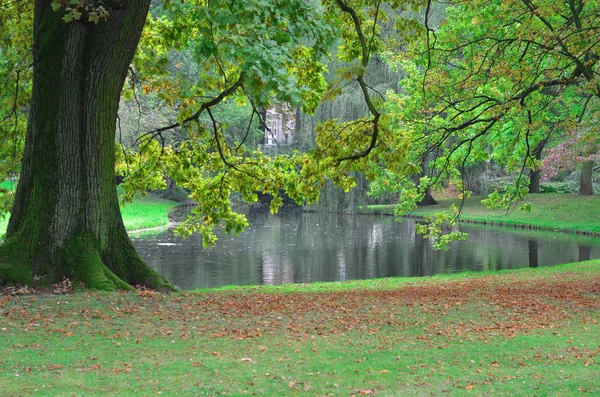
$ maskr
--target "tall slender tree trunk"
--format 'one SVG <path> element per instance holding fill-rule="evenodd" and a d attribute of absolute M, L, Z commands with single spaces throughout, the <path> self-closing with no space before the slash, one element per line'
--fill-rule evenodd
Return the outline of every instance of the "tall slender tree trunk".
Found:
<path fill-rule="evenodd" d="M 423 199 L 416 204 L 419 206 L 424 206 L 437 205 L 438 203 L 432 195 L 429 189 L 428 188 L 425 192 Z"/>
<path fill-rule="evenodd" d="M 537 169 L 535 170 L 530 170 L 530 174 L 529 193 L 540 193 L 541 171 L 542 170 Z"/>
<path fill-rule="evenodd" d="M 428 164 L 430 159 L 435 159 L 439 154 L 439 147 L 431 154 L 421 159 L 422 165 L 421 172 L 418 176 L 413 179 L 415 183 L 417 188 L 419 188 L 421 184 L 421 178 L 429 175 L 428 171 L 429 167 Z M 417 204 L 419 206 L 427 206 L 439 204 L 432 195 L 429 186 L 425 191 L 423 197 Z"/>
<path fill-rule="evenodd" d="M 530 174 L 529 193 L 540 193 L 541 172 L 541 168 L 539 168 L 530 170 Z M 532 152 L 533 157 L 537 160 L 541 160 L 541 156 L 545 145 L 547 141 L 544 140 L 538 144 Z"/>
<path fill-rule="evenodd" d="M 170 286 L 167 281 L 153 271 L 140 259 L 125 231 L 119 208 L 115 180 L 115 127 L 120 94 L 148 12 L 150 0 L 104 1 L 109 13 L 108 19 L 97 24 L 81 21 L 63 22 L 61 11 L 52 11 L 51 0 L 37 0 L 35 5 L 33 59 L 33 88 L 30 114 L 21 174 L 5 242 L 0 248 L 0 280 L 24 283 L 37 279 L 49 283 L 64 277 L 85 283 L 88 287 L 102 289 L 129 288 L 129 284 L 142 284 L 154 286 Z"/>
<path fill-rule="evenodd" d="M 593 179 L 594 161 L 588 161 L 583 164 L 581 172 L 580 180 L 580 184 L 579 195 L 594 195 L 593 186 Z"/>
<path fill-rule="evenodd" d="M 432 195 L 430 189 L 428 188 L 424 193 L 423 199 L 418 202 L 417 205 L 420 206 L 424 206 L 437 205 L 438 203 Z M 419 179 L 417 182 L 418 186 L 420 183 L 420 178 L 427 176 L 427 171 L 426 173 L 425 168 L 421 173 Z"/>

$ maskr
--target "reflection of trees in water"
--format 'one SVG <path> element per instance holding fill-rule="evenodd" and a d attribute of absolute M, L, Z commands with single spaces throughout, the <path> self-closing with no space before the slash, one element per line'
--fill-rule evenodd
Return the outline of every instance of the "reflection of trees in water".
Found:
<path fill-rule="evenodd" d="M 348 280 L 347 275 L 346 268 L 346 264 L 344 256 L 344 252 L 342 248 L 340 246 L 340 248 L 337 255 L 338 273 L 338 280 L 340 281 L 344 281 Z"/>
<path fill-rule="evenodd" d="M 177 239 L 171 230 L 147 239 L 133 239 L 145 260 L 176 284 L 186 289 L 217 286 L 229 284 L 276 284 L 294 282 L 308 282 L 396 276 L 421 276 L 464 270 L 490 270 L 523 267 L 536 264 L 540 266 L 587 259 L 600 256 L 600 240 L 584 239 L 574 236 L 551 235 L 506 229 L 464 228 L 470 234 L 469 241 L 453 244 L 449 251 L 436 251 L 432 249 L 433 241 L 416 234 L 414 221 L 408 219 L 398 224 L 392 217 L 309 213 L 284 211 L 276 216 L 264 211 L 248 213 L 250 225 L 247 231 L 236 237 L 220 235 L 215 249 L 203 250 L 199 236 L 193 236 L 186 240 Z"/>
<path fill-rule="evenodd" d="M 539 252 L 538 248 L 539 248 L 537 240 L 531 239 L 529 239 L 528 242 L 529 267 L 533 268 L 537 268 L 539 265 L 538 256 Z"/>
<path fill-rule="evenodd" d="M 270 285 L 274 285 L 294 282 L 294 269 L 292 264 L 287 258 L 280 255 L 273 255 L 269 252 L 264 252 L 262 259 L 262 278 L 263 284 Z"/>
<path fill-rule="evenodd" d="M 592 246 L 582 245 L 578 246 L 578 261 L 586 261 L 591 259 Z"/>
<path fill-rule="evenodd" d="M 152 267 L 164 275 L 176 285 L 183 289 L 193 289 L 227 285 L 260 284 L 259 263 L 255 258 L 256 254 L 249 250 L 240 250 L 240 247 L 230 244 L 221 244 L 212 249 L 206 250 L 202 248 L 201 237 L 194 235 L 186 239 L 175 236 L 173 229 L 147 239 L 133 239 L 134 244 L 144 259 Z M 239 265 L 244 262 L 244 266 Z"/>
<path fill-rule="evenodd" d="M 411 263 L 410 272 L 410 276 L 422 276 L 427 275 L 427 264 L 430 264 L 431 259 L 429 254 L 431 253 L 431 249 L 429 240 L 418 234 L 415 229 L 413 241 L 413 249 L 411 250 L 410 265 Z"/>

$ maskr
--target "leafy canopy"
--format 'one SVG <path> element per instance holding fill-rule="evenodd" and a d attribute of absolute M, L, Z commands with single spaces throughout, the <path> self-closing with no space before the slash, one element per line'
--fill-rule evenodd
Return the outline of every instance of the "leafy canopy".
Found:
<path fill-rule="evenodd" d="M 492 159 L 518 174 L 512 187 L 488 200 L 489 205 L 508 206 L 525 193 L 524 169 L 537 169 L 541 163 L 530 154 L 554 129 L 587 131 L 595 119 L 584 103 L 600 94 L 598 57 L 600 12 L 597 1 L 468 0 L 448 5 L 445 19 L 438 27 L 431 26 L 433 3 L 417 0 L 384 3 L 376 0 L 273 0 L 233 1 L 172 0 L 153 3 L 123 95 L 126 100 L 149 94 L 177 110 L 173 122 L 138 136 L 135 147 L 118 146 L 118 172 L 125 175 L 124 199 L 130 199 L 135 192 L 163 186 L 165 174 L 187 189 L 199 204 L 178 230 L 185 235 L 199 230 L 208 245 L 216 240 L 213 229 L 220 225 L 228 232 L 240 232 L 248 222 L 231 208 L 230 197 L 237 191 L 245 201 L 255 202 L 257 190 L 274 196 L 270 209 L 275 213 L 281 204 L 280 188 L 298 202 L 315 202 L 326 178 L 348 190 L 354 186 L 352 171 L 363 171 L 376 188 L 402 191 L 399 213 L 410 211 L 429 189 L 449 179 L 468 194 L 465 170 L 467 166 Z M 358 83 L 369 113 L 354 121 L 327 120 L 316 128 L 317 149 L 306 153 L 268 156 L 246 140 L 262 121 L 260 109 L 283 100 L 310 113 L 324 100 L 335 98 L 349 81 Z M 2 109 L 10 116 L 2 119 L 0 134 L 8 135 L 8 119 L 14 120 L 13 136 L 23 137 L 24 118 L 11 113 L 10 98 L 17 98 L 19 114 L 25 114 L 28 98 L 30 53 L 31 7 L 28 2 L 16 1 L 0 9 L 4 16 L 14 14 L 17 7 L 22 7 L 19 19 L 1 18 L 0 73 L 9 88 L 0 98 Z M 102 23 L 111 16 L 99 2 L 54 0 L 54 8 L 63 15 L 65 23 Z M 398 93 L 379 94 L 369 85 L 368 66 L 376 56 L 408 74 Z M 229 135 L 228 120 L 218 107 L 232 102 L 248 111 L 246 133 Z M 427 234 L 441 238 L 440 230 L 461 211 L 458 207 L 454 214 L 434 220 Z M 344 64 L 333 82 L 324 78 L 332 53 Z M 393 24 L 396 31 L 392 41 L 382 35 L 382 24 Z M 0 173 L 13 168 L 18 155 L 11 162 L 0 162 Z M 181 139 L 165 139 L 176 132 Z M 578 111 L 563 111 L 568 106 Z"/>

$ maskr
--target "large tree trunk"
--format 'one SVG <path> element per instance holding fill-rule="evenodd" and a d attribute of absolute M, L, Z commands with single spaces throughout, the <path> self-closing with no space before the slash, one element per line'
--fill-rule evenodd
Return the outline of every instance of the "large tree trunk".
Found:
<path fill-rule="evenodd" d="M 580 183 L 579 195 L 594 195 L 593 188 L 593 179 L 594 161 L 588 161 L 583 164 L 581 172 Z"/>
<path fill-rule="evenodd" d="M 0 248 L 0 282 L 27 283 L 35 279 L 48 284 L 65 277 L 85 283 L 88 287 L 101 289 L 128 288 L 130 283 L 169 287 L 168 282 L 152 270 L 140 259 L 125 231 L 119 208 L 115 180 L 115 128 L 120 93 L 149 9 L 150 0 L 129 0 L 105 3 L 110 14 L 107 20 L 96 24 L 82 21 L 62 22 L 62 13 L 51 10 L 51 0 L 37 0 L 35 6 L 33 60 L 33 87 L 30 116 L 22 165 L 22 170 L 5 242 Z"/>

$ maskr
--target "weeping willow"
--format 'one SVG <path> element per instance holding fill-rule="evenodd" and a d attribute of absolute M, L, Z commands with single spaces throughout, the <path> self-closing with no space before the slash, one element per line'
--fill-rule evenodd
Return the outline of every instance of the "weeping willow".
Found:
<path fill-rule="evenodd" d="M 315 147 L 315 139 L 314 132 L 317 125 L 322 122 L 332 119 L 337 119 L 341 122 L 346 122 L 356 120 L 368 114 L 368 110 L 358 83 L 352 83 L 343 88 L 342 93 L 332 100 L 323 102 L 316 111 L 314 115 L 307 115 L 298 110 L 296 118 L 297 122 L 293 146 L 296 150 L 306 151 Z M 347 193 L 330 182 L 326 183 L 320 195 L 319 203 L 311 208 L 319 211 L 353 213 L 361 206 L 380 202 L 382 200 L 367 196 L 370 185 L 362 173 L 353 173 L 356 181 L 356 187 Z M 399 82 L 403 75 L 401 71 L 395 71 L 389 68 L 385 62 L 376 59 L 368 66 L 368 83 L 376 97 L 381 96 L 381 100 L 389 89 L 397 92 Z M 330 73 L 328 77 L 330 81 L 334 81 L 338 70 L 341 65 L 333 60 L 329 66 Z M 389 200 L 394 200 L 390 196 Z"/>

